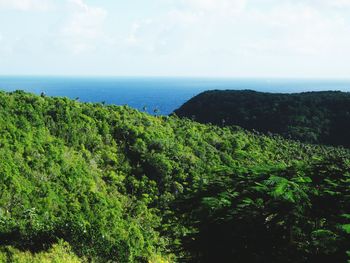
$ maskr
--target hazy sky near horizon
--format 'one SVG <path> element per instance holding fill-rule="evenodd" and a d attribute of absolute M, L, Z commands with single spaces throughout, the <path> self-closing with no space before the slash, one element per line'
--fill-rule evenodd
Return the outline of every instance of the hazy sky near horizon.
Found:
<path fill-rule="evenodd" d="M 141 0 L 0 0 L 0 75 L 92 75 L 135 76 L 189 76 L 212 77 L 300 77 L 325 78 L 350 78 L 350 0 Z"/>

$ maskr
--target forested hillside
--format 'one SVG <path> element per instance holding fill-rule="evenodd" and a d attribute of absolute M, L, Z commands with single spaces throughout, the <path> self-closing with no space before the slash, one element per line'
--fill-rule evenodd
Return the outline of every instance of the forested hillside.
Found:
<path fill-rule="evenodd" d="M 344 149 L 309 145 L 283 139 L 277 136 L 270 137 L 248 132 L 238 127 L 219 128 L 213 125 L 206 125 L 175 117 L 155 117 L 124 106 L 82 103 L 64 98 L 37 96 L 18 91 L 13 93 L 0 92 L 0 262 L 233 262 L 346 262 L 350 257 L 350 152 Z"/>
<path fill-rule="evenodd" d="M 350 93 L 329 91 L 325 92 L 312 92 L 293 94 L 284 94 L 264 93 L 246 90 L 240 91 L 229 90 L 223 91 L 216 90 L 204 92 L 193 98 L 174 112 L 181 117 L 187 117 L 202 123 L 210 123 L 222 126 L 231 125 L 238 125 L 249 130 L 254 130 L 265 133 L 276 133 L 286 138 L 290 138 L 302 141 L 302 142 L 350 147 Z"/>

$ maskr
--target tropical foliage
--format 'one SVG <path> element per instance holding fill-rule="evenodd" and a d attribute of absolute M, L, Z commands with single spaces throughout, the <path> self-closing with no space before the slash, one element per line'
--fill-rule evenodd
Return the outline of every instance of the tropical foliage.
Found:
<path fill-rule="evenodd" d="M 212 123 L 220 126 L 237 125 L 252 131 L 255 130 L 265 134 L 272 133 L 278 134 L 286 138 L 298 140 L 309 143 L 323 144 L 350 147 L 350 139 L 348 135 L 350 128 L 350 93 L 332 91 L 320 92 L 311 92 L 296 94 L 286 94 L 264 93 L 246 90 L 242 91 L 227 90 L 223 91 L 216 90 L 202 93 L 190 100 L 175 112 L 178 116 L 190 118 L 202 123 Z"/>
<path fill-rule="evenodd" d="M 124 106 L 81 103 L 67 99 L 33 95 L 19 91 L 12 93 L 0 92 L 0 262 L 232 262 L 232 258 L 237 262 L 319 262 L 324 259 L 330 262 L 346 262 L 350 244 L 349 232 L 350 216 L 350 152 L 344 149 L 303 144 L 276 136 L 263 136 L 234 127 L 221 128 L 172 117 L 148 115 Z"/>

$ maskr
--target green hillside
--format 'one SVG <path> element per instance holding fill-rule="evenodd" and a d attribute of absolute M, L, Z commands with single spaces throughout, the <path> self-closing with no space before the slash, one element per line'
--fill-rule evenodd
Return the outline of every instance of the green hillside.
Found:
<path fill-rule="evenodd" d="M 281 135 L 285 138 L 289 138 L 299 140 L 303 142 L 339 146 L 350 147 L 350 139 L 349 135 L 350 125 L 350 93 L 332 91 L 320 92 L 312 92 L 288 94 L 264 93 L 246 90 L 240 91 L 229 90 L 221 91 L 216 90 L 204 92 L 193 98 L 177 110 L 175 112 L 178 116 L 190 118 L 202 123 L 212 123 L 220 126 L 233 125 L 237 125 L 249 130 L 255 130 L 266 134 L 270 132 Z"/>
<path fill-rule="evenodd" d="M 275 136 L 271 137 L 248 132 L 237 127 L 221 128 L 172 117 L 155 117 L 124 106 L 82 103 L 64 98 L 41 97 L 19 91 L 12 93 L 0 92 L 0 262 L 233 262 L 294 262 L 346 262 L 350 248 L 350 152 L 344 149 L 302 144 Z"/>

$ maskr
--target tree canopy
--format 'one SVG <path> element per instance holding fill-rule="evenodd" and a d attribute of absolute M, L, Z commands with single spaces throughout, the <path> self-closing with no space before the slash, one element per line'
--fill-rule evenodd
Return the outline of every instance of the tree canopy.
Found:
<path fill-rule="evenodd" d="M 249 132 L 238 127 L 222 127 L 201 124 L 174 116 L 152 116 L 124 106 L 108 106 L 101 103 L 83 103 L 65 98 L 54 98 L 17 91 L 10 93 L 0 92 L 0 262 L 91 262 L 233 262 L 295 262 L 346 262 L 350 245 L 349 230 L 350 220 L 350 153 L 347 149 L 304 144 L 277 136 L 267 136 Z"/>
<path fill-rule="evenodd" d="M 281 135 L 285 138 L 299 140 L 303 142 L 328 145 L 350 147 L 350 138 L 347 133 L 350 129 L 350 93 L 334 91 L 318 92 L 311 92 L 291 94 L 265 93 L 246 90 L 239 91 L 229 90 L 222 91 L 216 90 L 204 92 L 193 98 L 187 102 L 174 112 L 181 117 L 186 117 L 202 123 L 212 123 L 220 126 L 237 125 L 252 131 L 255 130 L 265 134 L 272 133 Z"/>

